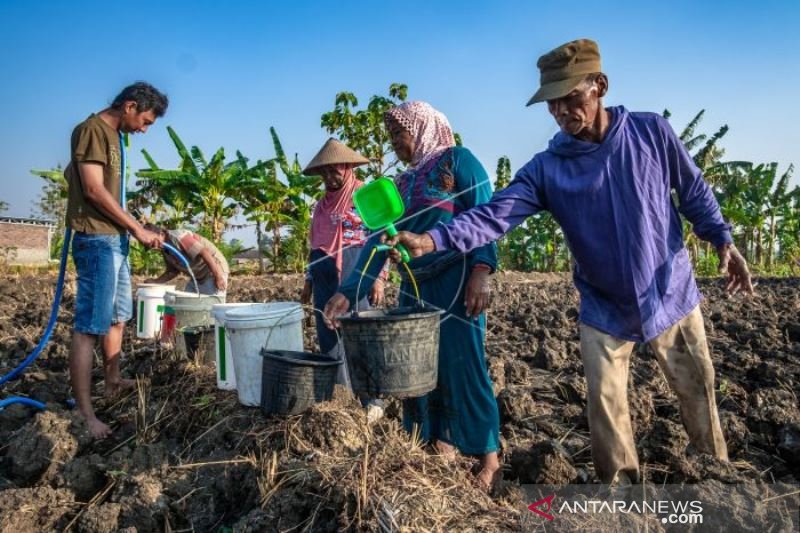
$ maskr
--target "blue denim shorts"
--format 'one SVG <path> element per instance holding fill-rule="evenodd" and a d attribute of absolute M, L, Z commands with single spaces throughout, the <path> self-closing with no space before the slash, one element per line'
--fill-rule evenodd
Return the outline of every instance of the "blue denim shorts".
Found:
<path fill-rule="evenodd" d="M 129 321 L 133 315 L 133 308 L 130 269 L 128 261 L 129 239 L 128 235 L 95 235 L 77 232 L 72 239 L 72 256 L 77 270 L 77 291 L 74 330 L 80 333 L 95 335 L 106 335 L 112 324 Z"/>

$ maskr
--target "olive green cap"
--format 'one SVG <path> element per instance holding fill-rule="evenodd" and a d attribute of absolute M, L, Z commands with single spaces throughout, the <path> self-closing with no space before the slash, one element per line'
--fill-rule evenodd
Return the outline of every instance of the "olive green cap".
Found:
<path fill-rule="evenodd" d="M 578 39 L 562 45 L 541 56 L 536 63 L 540 71 L 540 87 L 525 105 L 529 106 L 536 103 L 559 98 L 567 95 L 579 85 L 589 74 L 602 72 L 599 49 L 597 43 L 589 39 Z"/>

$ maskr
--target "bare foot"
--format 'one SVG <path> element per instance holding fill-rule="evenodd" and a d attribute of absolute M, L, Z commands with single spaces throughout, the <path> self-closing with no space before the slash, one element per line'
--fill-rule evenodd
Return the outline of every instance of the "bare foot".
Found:
<path fill-rule="evenodd" d="M 497 482 L 501 480 L 502 472 L 498 467 L 489 467 L 487 466 L 480 470 L 476 477 L 479 487 L 490 495 Z"/>
<path fill-rule="evenodd" d="M 112 381 L 106 380 L 104 395 L 108 398 L 112 398 L 125 391 L 133 389 L 136 387 L 136 381 L 132 379 L 121 379 L 117 381 Z"/>
<path fill-rule="evenodd" d="M 447 460 L 452 462 L 456 460 L 456 451 L 455 447 L 447 443 L 440 441 L 436 441 L 435 446 L 437 452 Z"/>
<path fill-rule="evenodd" d="M 90 418 L 85 418 L 90 433 L 93 438 L 99 440 L 104 439 L 111 435 L 112 431 L 110 427 L 105 424 L 95 417 Z"/>

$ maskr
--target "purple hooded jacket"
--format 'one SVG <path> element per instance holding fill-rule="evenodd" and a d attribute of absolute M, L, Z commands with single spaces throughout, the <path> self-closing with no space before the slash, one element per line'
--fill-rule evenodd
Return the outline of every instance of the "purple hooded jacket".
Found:
<path fill-rule="evenodd" d="M 582 141 L 560 131 L 550 142 L 547 150 L 538 154 L 518 172 L 508 187 L 496 193 L 490 201 L 462 213 L 447 224 L 439 224 L 429 232 L 438 250 L 451 249 L 466 252 L 497 239 L 539 211 L 548 210 L 562 228 L 575 261 L 574 280 L 581 297 L 580 322 L 619 338 L 641 342 L 653 339 L 688 314 L 700 301 L 689 258 L 684 246 L 680 213 L 693 224 L 693 232 L 717 247 L 732 241 L 730 227 L 722 218 L 718 203 L 694 162 L 666 120 L 657 114 L 629 112 L 622 106 L 610 108 L 611 122 L 605 138 L 599 144 Z M 674 189 L 678 205 L 673 203 Z"/>

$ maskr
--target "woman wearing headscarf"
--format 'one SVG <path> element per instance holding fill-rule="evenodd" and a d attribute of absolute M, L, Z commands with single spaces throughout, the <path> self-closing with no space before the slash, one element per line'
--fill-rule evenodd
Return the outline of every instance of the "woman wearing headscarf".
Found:
<path fill-rule="evenodd" d="M 496 268 L 497 258 L 495 244 L 489 244 L 468 254 L 453 252 L 436 253 L 414 259 L 409 264 L 418 283 L 423 301 L 428 305 L 444 309 L 441 321 L 437 388 L 426 396 L 403 401 L 403 421 L 407 431 L 418 430 L 424 440 L 434 443 L 441 453 L 452 456 L 455 447 L 463 453 L 480 457 L 479 482 L 490 488 L 499 469 L 497 452 L 499 448 L 499 415 L 491 381 L 486 366 L 484 346 L 485 332 L 485 313 L 489 292 L 488 277 Z M 446 117 L 427 103 L 415 101 L 404 103 L 387 111 L 384 118 L 397 157 L 408 165 L 408 169 L 395 179 L 405 205 L 405 216 L 396 229 L 423 233 L 441 222 L 446 223 L 460 212 L 489 200 L 492 190 L 488 175 L 478 160 L 468 149 L 455 145 L 453 133 Z M 325 307 L 325 316 L 330 321 L 347 312 L 354 302 L 358 276 L 351 275 Z M 368 268 L 363 284 L 376 278 L 386 256 L 384 252 L 377 254 Z M 399 302 L 401 306 L 414 305 L 415 297 L 409 280 L 404 278 Z M 355 270 L 361 271 L 369 253 L 362 253 Z M 372 240 L 381 238 L 377 235 L 371 238 L 364 251 L 371 250 Z"/>
<path fill-rule="evenodd" d="M 355 210 L 352 198 L 355 191 L 363 185 L 354 172 L 355 167 L 368 163 L 367 159 L 337 140 L 330 138 L 303 171 L 304 175 L 321 176 L 325 189 L 324 194 L 314 207 L 310 233 L 311 252 L 301 299 L 304 304 L 313 303 L 318 338 L 321 352 L 344 360 L 343 350 L 334 331 L 326 327 L 320 311 L 332 295 L 336 293 L 342 280 L 347 278 L 352 271 L 361 250 L 367 238 L 367 229 Z M 360 302 L 359 308 L 382 304 L 383 298 L 383 276 L 379 276 L 371 289 L 368 303 L 366 298 Z M 349 378 L 345 364 L 341 364 L 337 382 L 349 387 Z M 378 412 L 369 412 L 372 417 L 378 416 Z M 380 402 L 371 404 L 380 407 Z"/>

